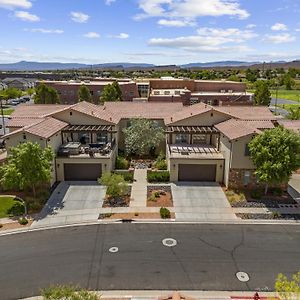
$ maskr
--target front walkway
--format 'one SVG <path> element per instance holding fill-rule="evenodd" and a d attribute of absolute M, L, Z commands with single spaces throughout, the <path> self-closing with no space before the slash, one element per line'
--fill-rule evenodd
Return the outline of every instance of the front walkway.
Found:
<path fill-rule="evenodd" d="M 134 181 L 132 185 L 130 207 L 143 207 L 145 208 L 147 204 L 147 169 L 135 169 L 134 172 Z"/>

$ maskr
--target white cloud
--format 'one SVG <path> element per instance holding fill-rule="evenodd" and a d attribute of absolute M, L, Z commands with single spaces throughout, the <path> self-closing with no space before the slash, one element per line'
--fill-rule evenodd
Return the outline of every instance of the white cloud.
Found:
<path fill-rule="evenodd" d="M 117 35 L 111 35 L 108 37 L 119 39 L 128 39 L 130 37 L 129 34 L 125 33 L 121 33 Z"/>
<path fill-rule="evenodd" d="M 117 0 L 105 0 L 105 4 L 108 5 L 110 5 L 116 1 Z"/>
<path fill-rule="evenodd" d="M 222 16 L 226 15 L 231 16 L 236 16 L 241 19 L 249 18 L 249 13 L 245 10 L 240 8 L 240 6 L 237 0 L 200 0 L 202 1 L 196 0 L 139 0 L 139 7 L 143 12 L 135 17 L 136 20 L 141 19 L 149 17 L 188 18 L 193 19 L 198 17 L 209 16 Z"/>
<path fill-rule="evenodd" d="M 24 31 L 31 32 L 35 33 L 35 32 L 47 34 L 60 34 L 64 33 L 64 31 L 59 29 L 49 29 L 37 28 L 33 28 L 31 29 L 24 29 Z"/>
<path fill-rule="evenodd" d="M 197 24 L 193 21 L 174 19 L 160 19 L 157 23 L 162 26 L 171 27 L 179 27 L 194 26 Z"/>
<path fill-rule="evenodd" d="M 32 4 L 30 1 L 26 0 L 0 0 L 0 7 L 11 9 L 18 8 L 28 9 L 29 8 L 33 5 Z"/>
<path fill-rule="evenodd" d="M 30 12 L 24 11 L 16 11 L 14 15 L 17 18 L 21 19 L 22 21 L 35 22 L 39 22 L 40 20 L 40 18 L 36 15 L 28 13 Z"/>
<path fill-rule="evenodd" d="M 257 34 L 250 30 L 242 30 L 235 28 L 221 29 L 223 28 L 209 28 L 205 27 L 197 30 L 198 35 L 175 37 L 177 38 L 153 38 L 149 40 L 148 44 L 151 46 L 174 48 L 191 51 L 203 51 L 207 52 L 214 51 L 228 51 L 231 49 L 235 49 L 235 51 L 247 51 L 250 49 L 246 46 L 241 44 L 257 36 Z"/>
<path fill-rule="evenodd" d="M 93 39 L 100 38 L 100 34 L 99 34 L 95 32 L 89 32 L 85 34 L 84 33 L 84 37 Z"/>
<path fill-rule="evenodd" d="M 254 24 L 249 24 L 245 27 L 248 29 L 253 29 L 257 26 Z"/>
<path fill-rule="evenodd" d="M 288 29 L 287 25 L 286 25 L 282 23 L 277 23 L 275 24 L 270 28 L 274 31 L 287 31 Z"/>
<path fill-rule="evenodd" d="M 271 35 L 266 35 L 264 41 L 276 44 L 287 43 L 292 42 L 296 40 L 296 38 L 288 33 L 283 33 L 285 34 Z"/>
<path fill-rule="evenodd" d="M 90 16 L 81 12 L 71 12 L 70 15 L 71 15 L 71 19 L 75 22 L 80 23 L 85 23 L 89 20 Z"/>

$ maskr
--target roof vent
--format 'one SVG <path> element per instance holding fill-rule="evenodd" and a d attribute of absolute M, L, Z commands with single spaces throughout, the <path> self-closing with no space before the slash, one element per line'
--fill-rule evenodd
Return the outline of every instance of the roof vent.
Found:
<path fill-rule="evenodd" d="M 105 108 L 107 107 L 103 106 L 103 110 L 107 109 Z"/>
<path fill-rule="evenodd" d="M 110 117 L 110 121 L 112 121 L 112 117 Z"/>
<path fill-rule="evenodd" d="M 94 111 L 91 111 L 91 114 L 94 115 Z"/>
<path fill-rule="evenodd" d="M 173 117 L 171 117 L 171 122 L 173 122 Z"/>
<path fill-rule="evenodd" d="M 190 115 L 192 116 L 193 114 L 191 111 Z"/>

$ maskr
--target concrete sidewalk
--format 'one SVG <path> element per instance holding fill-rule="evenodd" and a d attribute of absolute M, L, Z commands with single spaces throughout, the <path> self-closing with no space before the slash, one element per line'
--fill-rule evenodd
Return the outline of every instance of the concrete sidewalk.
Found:
<path fill-rule="evenodd" d="M 134 181 L 132 185 L 131 196 L 130 207 L 142 207 L 146 208 L 147 204 L 147 169 L 135 169 L 134 172 Z"/>

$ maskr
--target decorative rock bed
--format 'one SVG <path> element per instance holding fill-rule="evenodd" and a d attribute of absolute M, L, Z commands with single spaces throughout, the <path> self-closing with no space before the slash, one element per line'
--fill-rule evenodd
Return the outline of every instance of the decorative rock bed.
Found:
<path fill-rule="evenodd" d="M 110 197 L 107 195 L 103 202 L 102 208 L 109 207 L 129 207 L 131 192 L 131 186 L 128 186 L 128 191 L 126 195 L 124 196 Z"/>
<path fill-rule="evenodd" d="M 279 200 L 281 199 L 275 200 L 270 199 L 268 200 L 260 199 L 254 200 L 256 199 L 253 199 L 249 201 L 244 200 L 242 201 L 238 201 L 231 203 L 231 206 L 234 207 L 243 207 L 248 208 L 246 207 L 259 208 L 278 208 L 282 207 L 286 205 L 297 205 L 297 202 L 291 198 L 287 198 L 289 199 Z"/>
<path fill-rule="evenodd" d="M 244 219 L 269 220 L 300 220 L 300 214 L 261 214 L 243 213 L 237 213 L 236 216 L 242 218 L 240 219 Z"/>
<path fill-rule="evenodd" d="M 146 169 L 151 168 L 154 163 L 154 160 L 141 160 L 143 159 L 139 160 L 133 160 L 135 159 L 131 160 L 130 164 L 130 168 L 142 169 Z"/>
<path fill-rule="evenodd" d="M 157 185 L 155 186 L 148 186 L 147 189 L 147 207 L 173 207 L 173 200 L 171 188 L 170 186 L 161 185 Z M 154 193 L 156 192 L 158 193 L 158 197 L 153 197 L 153 193 Z M 150 199 L 152 195 L 153 199 Z"/>

